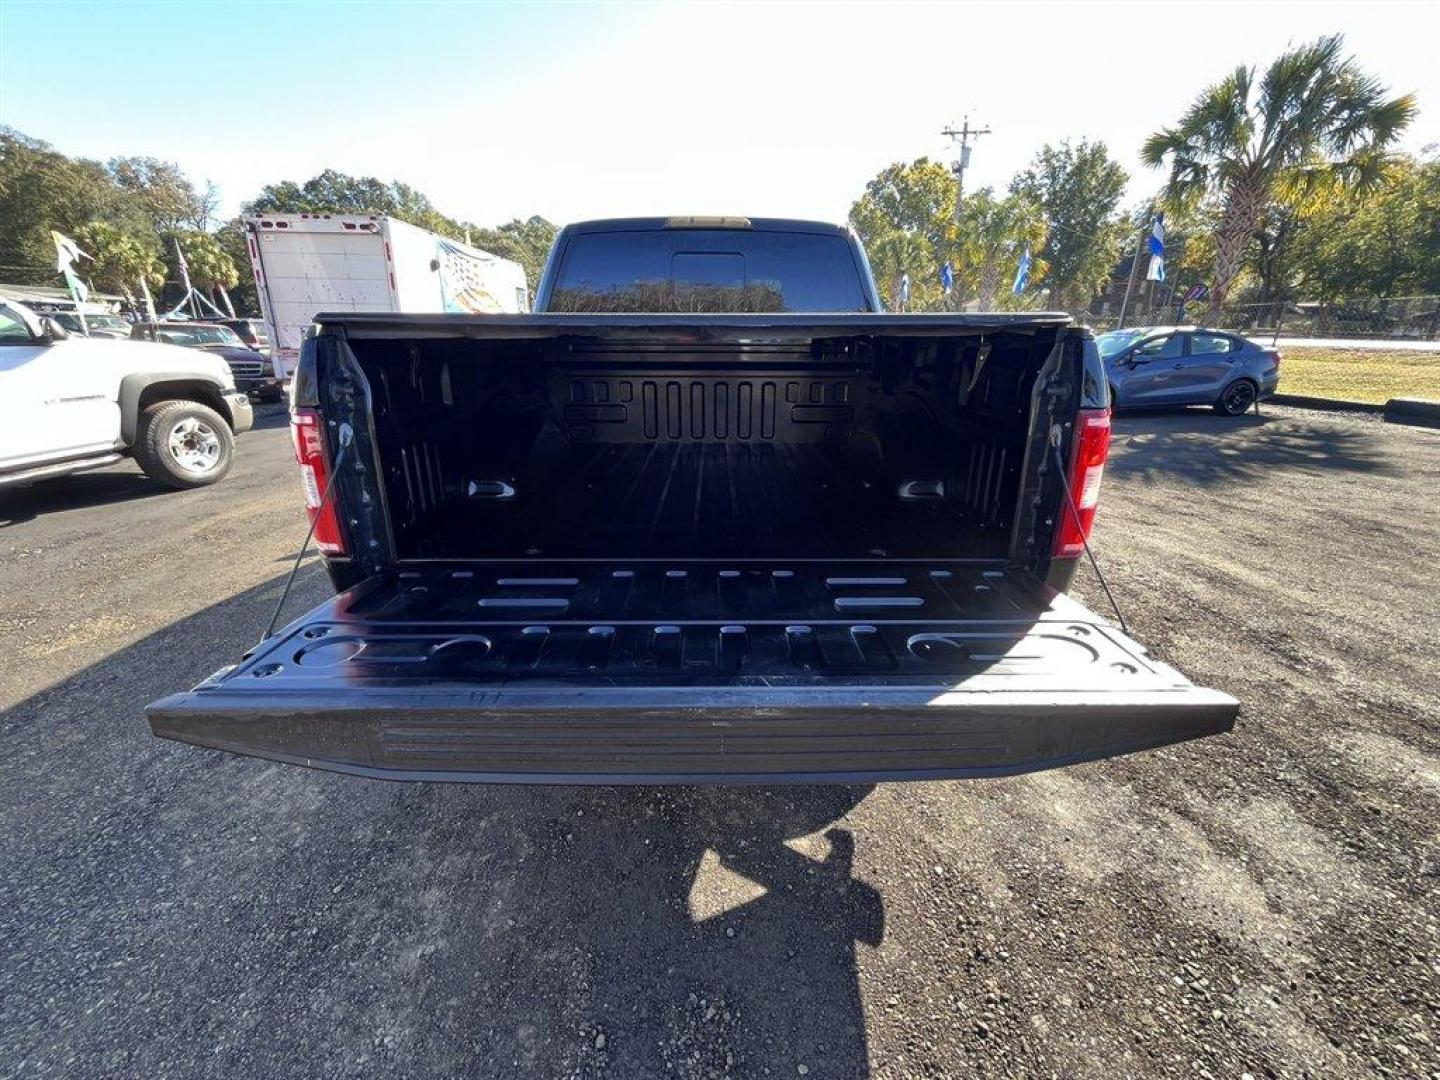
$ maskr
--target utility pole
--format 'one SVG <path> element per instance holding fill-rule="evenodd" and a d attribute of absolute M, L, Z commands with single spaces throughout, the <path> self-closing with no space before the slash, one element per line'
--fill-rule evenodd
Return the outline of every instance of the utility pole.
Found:
<path fill-rule="evenodd" d="M 963 179 L 965 170 L 968 166 L 970 157 L 970 139 L 991 133 L 991 128 L 969 128 L 967 114 L 962 122 L 962 128 L 958 130 L 948 127 L 941 132 L 956 142 L 958 152 L 954 170 L 957 179 L 956 220 L 959 221 L 961 200 L 963 193 Z"/>

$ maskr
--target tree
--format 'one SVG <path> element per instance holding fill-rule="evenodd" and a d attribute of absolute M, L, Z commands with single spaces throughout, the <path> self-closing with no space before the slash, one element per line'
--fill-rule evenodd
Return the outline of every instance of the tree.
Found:
<path fill-rule="evenodd" d="M 924 310 L 939 307 L 942 298 L 938 282 L 939 267 L 951 256 L 955 235 L 954 214 L 958 187 L 952 173 L 942 165 L 923 157 L 907 165 L 897 162 L 887 167 L 868 183 L 862 196 L 851 206 L 849 222 L 865 246 L 877 278 L 878 287 L 887 306 L 897 307 L 901 275 L 908 273 L 911 279 L 911 309 Z"/>
<path fill-rule="evenodd" d="M 556 226 L 538 214 L 527 219 L 517 219 L 493 229 L 460 222 L 441 213 L 423 193 L 399 181 L 385 182 L 373 177 L 355 177 L 332 170 L 326 170 L 300 185 L 290 180 L 268 185 L 245 208 L 247 213 L 312 213 L 383 214 L 455 240 L 466 240 L 484 250 L 522 264 L 532 288 L 537 281 L 557 231 Z"/>
<path fill-rule="evenodd" d="M 68 158 L 46 144 L 7 127 L 0 127 L 0 263 L 7 277 L 12 274 L 33 283 L 51 283 L 55 277 L 55 251 L 50 230 L 72 235 L 91 220 L 121 221 L 126 218 L 124 203 L 103 165 L 95 161 Z"/>
<path fill-rule="evenodd" d="M 204 230 L 209 227 L 218 204 L 218 192 L 213 184 L 207 184 L 204 191 L 198 191 L 177 164 L 148 157 L 115 157 L 105 167 L 119 190 L 133 197 L 133 203 L 145 213 L 154 232 L 161 235 L 183 229 Z"/>
<path fill-rule="evenodd" d="M 1255 302 L 1282 301 L 1289 298 L 1296 282 L 1294 260 L 1303 204 L 1294 200 L 1277 200 L 1263 211 L 1257 224 L 1247 262 L 1254 272 L 1258 287 Z"/>
<path fill-rule="evenodd" d="M 214 233 L 216 241 L 237 268 L 239 280 L 234 287 L 227 288 L 237 314 L 244 316 L 257 316 L 261 314 L 258 296 L 251 267 L 248 240 L 242 217 L 236 217 L 229 220 Z"/>
<path fill-rule="evenodd" d="M 0 276 L 37 284 L 55 282 L 55 254 L 51 230 L 85 240 L 82 247 L 96 255 L 97 265 L 82 268 L 101 287 L 129 294 L 138 289 L 140 273 L 153 280 L 157 266 L 169 266 L 168 280 L 174 285 L 180 278 L 174 254 L 174 238 L 179 237 L 194 285 L 203 290 L 236 289 L 237 310 L 258 311 L 249 265 L 248 241 L 239 217 L 210 234 L 218 199 L 212 183 L 198 190 L 176 164 L 147 157 L 114 157 L 107 163 L 69 158 L 42 142 L 0 124 Z M 459 222 L 439 212 L 424 194 L 406 184 L 326 170 L 302 184 L 289 181 L 268 185 L 246 209 L 253 212 L 382 213 L 461 241 L 471 235 L 478 246 L 520 263 L 534 285 L 558 229 L 543 217 L 518 218 L 491 230 Z"/>
<path fill-rule="evenodd" d="M 83 263 L 83 274 L 95 288 L 112 293 L 118 293 L 132 301 L 141 290 L 142 278 L 149 287 L 157 289 L 165 283 L 165 269 L 153 240 L 129 234 L 109 222 L 93 221 L 74 231 L 73 238 L 94 261 Z"/>
<path fill-rule="evenodd" d="M 1295 247 L 1297 270 L 1309 298 L 1331 300 L 1357 296 L 1404 296 L 1440 292 L 1440 159 L 1403 158 L 1394 165 L 1385 187 L 1356 199 L 1329 191 L 1312 200 L 1300 220 Z"/>
<path fill-rule="evenodd" d="M 138 290 L 141 274 L 154 281 L 162 235 L 175 230 L 204 227 L 212 214 L 216 196 L 213 185 L 198 193 L 177 165 L 145 157 L 114 158 L 107 164 L 64 156 L 46 144 L 8 128 L 0 128 L 0 262 L 9 273 L 37 283 L 53 280 L 55 253 L 50 231 L 57 231 L 76 239 L 97 261 L 81 269 L 98 287 L 130 295 Z"/>
<path fill-rule="evenodd" d="M 246 205 L 246 211 L 253 214 L 288 213 L 383 214 L 455 239 L 463 239 L 464 227 L 458 222 L 440 213 L 422 193 L 398 181 L 385 182 L 373 177 L 357 177 L 327 169 L 302 184 L 286 181 L 265 186 L 256 198 Z"/>
<path fill-rule="evenodd" d="M 542 216 L 534 215 L 527 219 L 515 219 L 497 228 L 470 227 L 470 242 L 481 249 L 519 263 L 523 267 L 532 290 L 537 283 L 558 231 L 557 227 Z"/>
<path fill-rule="evenodd" d="M 953 238 L 957 186 L 953 173 L 942 165 L 923 157 L 908 165 L 897 162 L 884 169 L 866 185 L 865 191 L 850 210 L 850 223 L 867 247 L 870 241 L 894 231 L 918 235 L 937 255 Z"/>
<path fill-rule="evenodd" d="M 937 305 L 936 288 L 931 285 L 929 273 L 934 260 L 934 254 L 930 244 L 919 234 L 892 229 L 875 238 L 867 252 L 885 305 L 892 310 L 900 310 L 901 285 L 904 275 L 910 275 L 911 291 L 909 306 L 911 310 L 927 310 Z"/>
<path fill-rule="evenodd" d="M 1035 254 L 1043 250 L 1047 237 L 1047 229 L 1043 211 L 1039 205 L 1023 195 L 1012 195 L 999 200 L 988 187 L 966 197 L 961 207 L 957 244 L 957 276 L 979 300 L 981 310 L 994 310 L 1002 279 L 1016 270 L 1026 247 L 1033 253 L 1028 287 L 1033 288 L 1047 275 L 1046 262 Z"/>
<path fill-rule="evenodd" d="M 1049 268 L 1046 280 L 1052 291 L 1050 304 L 1062 308 L 1066 297 L 1083 306 L 1103 288 L 1130 232 L 1127 223 L 1115 213 L 1129 175 L 1109 154 L 1103 143 L 1082 141 L 1075 145 L 1063 141 L 1058 147 L 1047 144 L 1010 184 L 1010 193 L 1024 196 L 1041 206 L 1049 229 L 1043 254 Z"/>
<path fill-rule="evenodd" d="M 177 241 L 187 264 L 189 278 L 193 287 L 213 294 L 218 288 L 227 290 L 237 285 L 239 273 L 234 261 L 224 250 L 213 234 L 196 231 L 180 231 L 166 238 L 165 250 L 167 262 L 170 266 L 169 280 L 172 284 L 184 281 L 174 254 Z"/>
<path fill-rule="evenodd" d="M 1258 80 L 1256 69 L 1242 66 L 1204 91 L 1175 126 L 1152 134 L 1142 148 L 1142 159 L 1153 168 L 1170 163 L 1166 200 L 1177 206 L 1216 194 L 1222 206 L 1210 300 L 1213 314 L 1225 300 L 1263 213 L 1283 191 L 1329 183 L 1363 191 L 1372 188 L 1382 179 L 1387 149 L 1416 115 L 1414 96 L 1388 97 L 1386 88 L 1342 53 L 1344 39 L 1337 34 L 1288 51 L 1275 60 Z"/>

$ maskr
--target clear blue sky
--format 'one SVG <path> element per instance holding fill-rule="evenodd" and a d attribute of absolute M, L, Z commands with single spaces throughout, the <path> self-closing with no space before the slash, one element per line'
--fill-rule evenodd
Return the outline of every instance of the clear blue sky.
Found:
<path fill-rule="evenodd" d="M 967 113 L 995 129 L 978 144 L 966 186 L 1004 185 L 1045 140 L 1102 138 L 1134 174 L 1129 195 L 1140 199 L 1160 183 L 1135 157 L 1146 133 L 1173 120 L 1199 89 L 1240 62 L 1263 63 L 1288 44 L 1340 29 L 1365 65 L 1397 91 L 1417 92 L 1422 112 L 1406 147 L 1440 142 L 1440 9 L 1436 3 L 1027 5 L 654 5 L 326 2 L 224 3 L 77 3 L 0 0 L 0 120 L 69 153 L 97 158 L 137 153 L 177 161 L 196 179 L 217 182 L 227 214 L 269 181 L 307 178 L 325 167 L 407 181 L 450 215 L 488 223 L 537 212 L 557 221 L 624 213 L 750 213 L 842 218 L 868 178 L 891 161 L 951 155 L 939 129 Z"/>

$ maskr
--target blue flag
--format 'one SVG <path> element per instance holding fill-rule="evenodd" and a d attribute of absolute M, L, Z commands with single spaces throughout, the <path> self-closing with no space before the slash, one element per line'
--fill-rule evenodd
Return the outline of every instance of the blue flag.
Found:
<path fill-rule="evenodd" d="M 943 292 L 947 295 L 951 292 L 954 286 L 954 275 L 951 261 L 946 261 L 943 265 L 940 272 L 940 282 L 942 286 Z"/>
<path fill-rule="evenodd" d="M 1028 285 L 1032 260 L 1030 248 L 1027 243 L 1020 260 L 1012 289 L 1015 295 L 1022 295 Z"/>
<path fill-rule="evenodd" d="M 1163 212 L 1155 216 L 1150 236 L 1147 239 L 1147 246 L 1150 256 L 1150 261 L 1147 273 L 1147 279 L 1163 283 L 1165 279 L 1164 252 L 1164 229 Z"/>

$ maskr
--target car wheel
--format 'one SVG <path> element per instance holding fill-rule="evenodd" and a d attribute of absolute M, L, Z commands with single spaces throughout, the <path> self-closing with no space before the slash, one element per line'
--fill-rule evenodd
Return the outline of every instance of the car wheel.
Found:
<path fill-rule="evenodd" d="M 185 400 L 170 400 L 149 406 L 141 414 L 134 455 L 142 470 L 155 481 L 175 489 L 195 488 L 215 483 L 228 473 L 233 459 L 233 435 L 226 421 L 212 409 L 197 402 Z"/>
<path fill-rule="evenodd" d="M 1245 413 L 1256 401 L 1258 394 L 1256 384 L 1243 378 L 1231 384 L 1224 389 L 1214 407 L 1217 412 L 1229 416 L 1239 416 Z"/>

